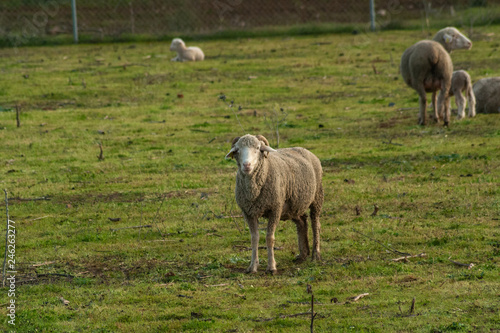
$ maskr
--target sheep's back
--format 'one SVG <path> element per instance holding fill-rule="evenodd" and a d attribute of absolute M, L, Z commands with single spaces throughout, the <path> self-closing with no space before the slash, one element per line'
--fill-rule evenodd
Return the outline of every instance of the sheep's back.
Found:
<path fill-rule="evenodd" d="M 402 56 L 400 66 L 401 74 L 406 84 L 411 87 L 415 88 L 427 82 L 431 82 L 437 79 L 443 79 L 451 83 L 451 80 L 453 69 L 452 61 L 448 53 L 439 42 L 428 40 L 423 40 L 411 46 L 405 50 Z"/>

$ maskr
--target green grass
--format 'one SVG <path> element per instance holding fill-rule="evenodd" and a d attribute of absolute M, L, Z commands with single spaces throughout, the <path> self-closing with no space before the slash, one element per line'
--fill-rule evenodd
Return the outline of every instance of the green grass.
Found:
<path fill-rule="evenodd" d="M 492 332 L 500 329 L 499 313 L 500 261 L 499 116 L 478 114 L 474 119 L 453 120 L 448 129 L 439 125 L 417 126 L 417 94 L 403 83 L 398 73 L 399 57 L 407 46 L 425 37 L 420 31 L 393 31 L 374 34 L 255 38 L 198 42 L 208 57 L 201 63 L 171 63 L 167 43 L 114 44 L 0 49 L 0 138 L 1 142 L 0 187 L 9 190 L 11 219 L 16 222 L 17 305 L 16 332 L 106 332 L 203 331 L 226 332 L 309 330 L 310 317 L 290 315 L 311 311 L 306 286 L 311 284 L 316 300 L 315 332 Z M 255 276 L 243 273 L 249 262 L 249 233 L 240 217 L 227 218 L 239 214 L 234 198 L 235 163 L 224 159 L 233 137 L 248 133 L 264 134 L 276 148 L 277 140 L 270 118 L 283 117 L 279 129 L 280 147 L 304 146 L 321 158 L 324 171 L 325 202 L 322 217 L 322 262 L 294 263 L 297 247 L 294 223 L 282 222 L 276 231 L 278 276 L 265 275 L 266 251 L 260 250 L 261 268 Z M 467 69 L 474 80 L 500 72 L 494 53 L 498 46 L 488 33 L 500 34 L 499 25 L 475 30 L 473 49 L 451 54 L 456 69 Z M 403 262 L 392 262 L 398 255 L 385 248 L 416 254 L 425 252 L 427 256 Z M 7 288 L 0 289 L 2 313 L 6 315 Z M 454 265 L 448 259 L 476 265 L 470 270 Z M 21 107 L 21 128 L 16 128 L 15 105 Z M 356 302 L 339 304 L 361 293 L 370 294 Z M 413 297 L 416 301 L 413 316 L 407 316 Z M 371 216 L 374 203 L 380 208 L 376 216 Z M 103 161 L 98 159 L 100 143 L 103 148 Z M 23 201 L 42 196 L 51 200 Z M 66 307 L 60 297 L 71 302 Z M 153 228 L 127 228 L 143 225 Z"/>

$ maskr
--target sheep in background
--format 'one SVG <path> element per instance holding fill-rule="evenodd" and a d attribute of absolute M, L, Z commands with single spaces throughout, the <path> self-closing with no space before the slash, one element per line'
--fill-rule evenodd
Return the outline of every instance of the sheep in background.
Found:
<path fill-rule="evenodd" d="M 237 202 L 250 229 L 251 237 L 252 256 L 250 265 L 247 270 L 248 273 L 256 273 L 259 264 L 258 253 L 259 234 L 258 225 L 258 219 L 262 217 L 268 218 L 266 241 L 268 255 L 267 272 L 276 274 L 276 263 L 274 257 L 275 230 L 280 220 L 286 220 L 290 219 L 295 222 L 298 236 L 299 253 L 297 260 L 305 260 L 309 254 L 307 219 L 306 209 L 310 209 L 313 234 L 313 242 L 312 259 L 320 260 L 320 223 L 319 219 L 324 197 L 322 183 L 322 168 L 319 159 L 311 152 L 303 148 L 296 147 L 275 150 L 269 146 L 267 139 L 260 135 L 255 136 L 247 134 L 233 139 L 231 149 L 225 158 L 235 158 L 238 166 L 235 194 Z"/>
<path fill-rule="evenodd" d="M 469 107 L 468 117 L 474 117 L 476 113 L 475 109 L 476 101 L 472 86 L 471 77 L 465 70 L 460 70 L 453 72 L 451 83 L 450 96 L 455 96 L 455 100 L 457 107 L 458 111 L 457 118 L 461 119 L 465 117 L 465 113 L 466 99 L 461 93 L 465 90 L 468 101 Z"/>
<path fill-rule="evenodd" d="M 491 78 L 484 78 L 477 81 L 473 86 L 473 91 L 475 95 L 476 99 L 476 109 L 478 113 L 500 113 L 500 77 L 493 77 Z"/>
<path fill-rule="evenodd" d="M 453 65 L 449 53 L 457 49 L 470 49 L 473 43 L 468 39 L 455 28 L 448 27 L 441 30 L 434 36 L 433 40 L 425 40 L 418 42 L 405 50 L 401 58 L 400 69 L 403 78 L 406 84 L 416 90 L 419 95 L 420 104 L 419 119 L 419 125 L 426 125 L 427 92 L 433 92 L 432 98 L 434 109 L 434 120 L 438 122 L 440 115 L 443 119 L 446 127 L 449 123 L 450 118 L 449 97 L 449 91 L 451 87 L 451 82 L 453 70 Z M 436 91 L 441 90 L 438 98 L 436 100 Z"/>
<path fill-rule="evenodd" d="M 170 48 L 171 51 L 177 51 L 177 56 L 170 61 L 177 61 L 181 62 L 186 61 L 204 61 L 204 54 L 202 50 L 198 47 L 187 47 L 182 39 L 176 38 L 172 40 Z"/>

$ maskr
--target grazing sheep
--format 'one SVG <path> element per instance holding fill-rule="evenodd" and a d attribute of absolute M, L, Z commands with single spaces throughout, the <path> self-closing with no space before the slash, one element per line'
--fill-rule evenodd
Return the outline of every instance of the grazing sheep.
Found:
<path fill-rule="evenodd" d="M 433 40 L 424 40 L 416 43 L 404 51 L 401 59 L 400 70 L 403 78 L 406 84 L 416 90 L 419 95 L 420 104 L 419 121 L 420 125 L 426 125 L 427 92 L 433 92 L 432 98 L 434 109 L 434 120 L 438 121 L 440 116 L 442 116 L 446 127 L 449 123 L 450 116 L 449 101 L 449 94 L 453 69 L 453 65 L 449 53 L 457 49 L 469 49 L 473 46 L 471 42 L 455 28 L 449 27 L 441 30 L 434 36 Z M 436 100 L 436 91 L 441 90 L 438 98 Z"/>
<path fill-rule="evenodd" d="M 177 61 L 181 62 L 186 61 L 204 61 L 204 54 L 202 50 L 198 47 L 187 47 L 182 39 L 176 38 L 172 40 L 170 48 L 171 51 L 177 51 L 177 56 L 170 61 Z"/>
<path fill-rule="evenodd" d="M 473 91 L 475 95 L 476 99 L 476 109 L 478 113 L 500 113 L 500 77 L 493 77 L 491 78 L 486 78 L 478 80 L 473 86 Z"/>
<path fill-rule="evenodd" d="M 475 97 L 472 86 L 471 77 L 465 70 L 460 70 L 453 72 L 450 93 L 449 91 L 450 96 L 455 96 L 455 101 L 457 106 L 458 112 L 457 118 L 461 119 L 465 117 L 465 113 L 466 99 L 461 93 L 465 90 L 469 105 L 469 109 L 468 116 L 473 118 L 476 114 L 475 108 L 476 102 Z"/>
<path fill-rule="evenodd" d="M 299 253 L 297 260 L 305 260 L 309 254 L 307 219 L 306 209 L 310 209 L 313 234 L 313 242 L 312 259 L 320 259 L 320 223 L 319 219 L 324 197 L 322 183 L 322 169 L 320 161 L 314 154 L 307 150 L 299 147 L 274 150 L 270 147 L 266 138 L 260 135 L 255 136 L 247 134 L 233 139 L 231 149 L 225 158 L 235 158 L 238 166 L 235 194 L 237 202 L 250 229 L 251 237 L 252 256 L 250 265 L 247 270 L 248 273 L 256 273 L 259 264 L 258 253 L 259 234 L 258 225 L 258 219 L 262 217 L 268 218 L 266 242 L 268 255 L 267 272 L 276 274 L 276 263 L 274 257 L 274 236 L 279 220 L 286 220 L 290 219 L 295 222 L 298 236 Z"/>

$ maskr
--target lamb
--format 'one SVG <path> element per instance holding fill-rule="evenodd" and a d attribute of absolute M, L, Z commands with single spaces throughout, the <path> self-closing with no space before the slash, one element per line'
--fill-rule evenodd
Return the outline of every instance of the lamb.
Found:
<path fill-rule="evenodd" d="M 170 61 L 177 61 L 181 62 L 188 61 L 204 61 L 204 54 L 202 50 L 198 47 L 187 47 L 182 39 L 176 38 L 172 40 L 170 48 L 171 51 L 177 51 L 177 56 Z"/>
<path fill-rule="evenodd" d="M 403 78 L 406 84 L 416 90 L 419 95 L 420 104 L 419 121 L 420 125 L 426 125 L 427 92 L 433 92 L 432 98 L 434 109 L 434 120 L 438 121 L 440 116 L 443 117 L 445 127 L 449 124 L 450 115 L 449 100 L 449 91 L 451 87 L 451 82 L 453 70 L 453 65 L 449 53 L 457 49 L 470 49 L 473 43 L 468 39 L 455 28 L 448 27 L 441 30 L 434 36 L 433 40 L 425 40 L 418 42 L 404 51 L 401 59 L 400 70 Z M 441 90 L 438 98 L 436 100 L 436 91 Z"/>
<path fill-rule="evenodd" d="M 484 78 L 477 81 L 473 86 L 473 91 L 476 97 L 476 109 L 478 113 L 500 113 L 500 77 L 494 77 L 490 78 Z"/>
<path fill-rule="evenodd" d="M 476 103 L 475 96 L 472 88 L 471 77 L 465 70 L 460 70 L 453 72 L 451 83 L 450 96 L 455 96 L 455 101 L 457 106 L 458 112 L 457 118 L 461 119 L 465 117 L 465 112 L 466 100 L 462 93 L 465 90 L 469 105 L 469 109 L 468 116 L 473 118 L 476 114 L 475 107 Z"/>
<path fill-rule="evenodd" d="M 324 198 L 322 183 L 322 169 L 320 161 L 314 154 L 307 150 L 299 147 L 274 150 L 269 145 L 268 141 L 263 135 L 247 135 L 233 139 L 231 149 L 225 159 L 232 158 L 236 160 L 238 167 L 235 192 L 236 200 L 243 213 L 244 218 L 250 229 L 252 253 L 251 262 L 246 273 L 256 273 L 259 265 L 258 252 L 259 235 L 258 219 L 264 217 L 268 219 L 266 241 L 268 257 L 267 272 L 273 274 L 277 272 L 274 252 L 275 230 L 280 220 L 292 220 L 296 225 L 298 238 L 299 254 L 295 260 L 300 261 L 306 260 L 309 254 L 307 219 L 306 209 L 310 209 L 310 213 L 313 235 L 312 260 L 320 260 L 320 215 Z"/>

